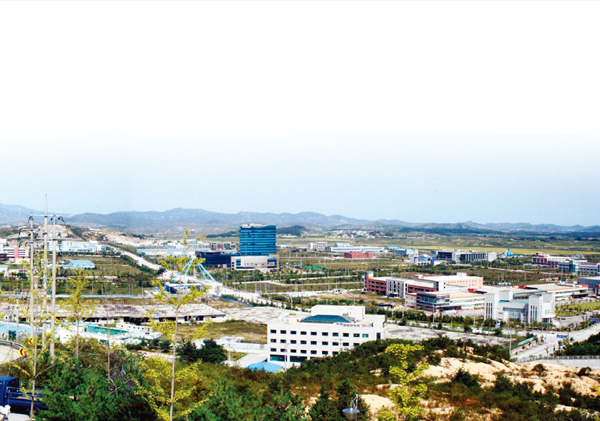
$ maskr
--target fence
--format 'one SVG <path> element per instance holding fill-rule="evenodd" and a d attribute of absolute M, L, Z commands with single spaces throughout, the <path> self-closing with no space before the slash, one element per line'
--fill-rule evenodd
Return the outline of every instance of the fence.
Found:
<path fill-rule="evenodd" d="M 600 355 L 586 355 L 582 356 L 538 356 L 526 358 L 522 360 L 519 360 L 519 362 L 528 362 L 544 360 L 581 360 L 596 359 L 600 359 Z"/>

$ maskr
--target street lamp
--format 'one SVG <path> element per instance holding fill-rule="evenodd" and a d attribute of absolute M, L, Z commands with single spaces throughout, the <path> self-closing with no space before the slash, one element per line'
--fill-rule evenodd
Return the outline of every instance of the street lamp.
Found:
<path fill-rule="evenodd" d="M 354 421 L 358 420 L 358 415 L 360 412 L 357 408 L 359 395 L 357 393 L 354 398 L 351 402 L 350 408 L 343 409 L 342 411 L 347 420 Z"/>

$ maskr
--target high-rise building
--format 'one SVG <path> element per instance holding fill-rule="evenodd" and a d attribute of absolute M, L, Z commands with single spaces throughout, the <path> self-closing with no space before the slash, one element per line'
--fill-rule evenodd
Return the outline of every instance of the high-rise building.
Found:
<path fill-rule="evenodd" d="M 240 227 L 239 236 L 240 234 L 240 255 L 253 256 L 267 256 L 277 254 L 276 245 L 276 226 L 272 225 L 263 225 L 247 224 Z"/>

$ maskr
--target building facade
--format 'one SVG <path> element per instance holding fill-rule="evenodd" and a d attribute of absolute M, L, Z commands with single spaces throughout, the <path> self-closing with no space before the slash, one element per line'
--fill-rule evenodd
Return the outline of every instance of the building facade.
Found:
<path fill-rule="evenodd" d="M 313 358 L 332 356 L 355 347 L 365 342 L 380 339 L 385 339 L 385 316 L 375 315 L 366 315 L 364 306 L 333 306 L 319 305 L 312 308 L 309 316 L 304 315 L 299 317 L 291 316 L 268 323 L 268 344 L 270 361 L 298 363 Z"/>
<path fill-rule="evenodd" d="M 276 226 L 272 225 L 263 225 L 247 224 L 241 226 L 239 231 L 240 243 L 240 247 L 239 251 L 242 256 L 265 256 L 274 255 L 277 253 L 276 246 Z"/>
<path fill-rule="evenodd" d="M 371 253 L 359 251 L 351 251 L 353 252 L 348 252 L 344 253 L 344 258 L 347 259 L 371 259 L 373 258 L 373 254 Z"/>
<path fill-rule="evenodd" d="M 498 293 L 491 293 L 485 294 L 485 318 L 500 321 L 516 320 L 523 323 L 541 323 L 546 322 L 551 323 L 556 316 L 555 311 L 555 295 L 543 292 L 537 294 L 533 294 L 524 299 L 515 299 L 512 290 L 505 290 Z"/>

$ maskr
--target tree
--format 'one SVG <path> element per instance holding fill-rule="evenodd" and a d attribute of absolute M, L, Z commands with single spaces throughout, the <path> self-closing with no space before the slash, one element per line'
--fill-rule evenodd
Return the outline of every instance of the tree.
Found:
<path fill-rule="evenodd" d="M 390 374 L 392 375 L 397 386 L 389 391 L 388 395 L 392 401 L 396 404 L 395 413 L 385 409 L 378 413 L 378 419 L 381 421 L 389 421 L 399 419 L 418 419 L 424 410 L 420 402 L 427 390 L 426 385 L 417 382 L 423 373 L 430 366 L 426 363 L 417 364 L 413 371 L 409 371 L 409 356 L 424 349 L 421 345 L 403 344 L 393 344 L 386 349 L 385 353 L 392 356 L 394 366 L 390 366 Z"/>
<path fill-rule="evenodd" d="M 141 373 L 137 370 L 134 359 L 128 354 L 117 352 L 113 360 L 119 368 L 118 373 L 107 377 L 102 365 L 98 365 L 96 360 L 87 361 L 71 356 L 62 356 L 61 360 L 47 381 L 47 385 L 44 390 L 43 401 L 50 409 L 39 412 L 38 419 L 44 421 L 77 421 L 81 420 L 92 421 L 119 421 L 125 419 L 135 421 L 152 421 L 156 419 L 155 415 L 145 400 L 135 393 L 131 378 L 136 377 L 141 380 Z M 102 352 L 102 348 L 96 343 L 95 351 Z"/>
<path fill-rule="evenodd" d="M 179 357 L 180 361 L 184 361 L 189 363 L 193 363 L 197 362 L 200 358 L 198 349 L 193 341 L 186 341 L 178 348 L 177 353 Z"/>
<path fill-rule="evenodd" d="M 135 378 L 133 380 L 137 387 L 138 394 L 145 399 L 161 421 L 170 421 L 188 416 L 205 402 L 201 397 L 202 381 L 198 363 L 193 364 L 175 371 L 172 367 L 172 363 L 161 357 L 151 357 L 138 363 L 140 369 L 143 373 L 143 381 Z"/>
<path fill-rule="evenodd" d="M 337 394 L 336 407 L 336 412 L 340 421 L 345 419 L 342 410 L 348 408 L 355 397 L 357 393 L 356 389 L 352 385 L 346 378 L 335 388 Z M 370 419 L 369 414 L 369 407 L 359 395 L 357 407 L 360 412 L 358 416 L 358 421 L 366 421 Z"/>
<path fill-rule="evenodd" d="M 471 374 L 465 370 L 461 367 L 455 374 L 452 379 L 452 383 L 456 383 L 461 384 L 469 388 L 476 388 L 480 386 L 479 380 L 477 376 Z"/>
<path fill-rule="evenodd" d="M 339 421 L 340 415 L 337 411 L 337 407 L 331 399 L 329 392 L 326 386 L 322 384 L 319 398 L 310 410 L 308 414 L 313 421 Z"/>
<path fill-rule="evenodd" d="M 206 324 L 196 329 L 186 338 L 178 331 L 180 316 L 185 306 L 199 301 L 204 295 L 204 290 L 199 290 L 193 285 L 185 292 L 170 295 L 158 281 L 153 284 L 158 290 L 156 297 L 162 304 L 168 306 L 174 314 L 174 320 L 158 322 L 152 319 L 152 313 L 148 314 L 152 328 L 170 341 L 172 345 L 171 364 L 171 373 L 167 376 L 171 383 L 169 392 L 165 390 L 162 384 L 165 375 L 164 366 L 157 361 L 153 361 L 147 366 L 148 373 L 153 373 L 148 378 L 150 386 L 144 390 L 144 394 L 161 419 L 173 421 L 176 402 L 183 400 L 189 396 L 189 390 L 184 390 L 176 393 L 176 383 L 183 381 L 190 374 L 189 367 L 176 374 L 176 354 L 179 344 L 184 340 L 190 340 L 200 338 L 205 334 Z M 181 407 L 178 416 L 189 413 L 194 410 L 195 405 L 190 405 L 185 409 Z M 184 260 L 172 260 L 180 267 Z M 169 408 L 168 414 L 165 410 L 165 406 Z"/>
<path fill-rule="evenodd" d="M 89 281 L 83 277 L 82 271 L 81 273 L 80 271 L 74 279 L 68 280 L 73 289 L 66 301 L 63 307 L 68 313 L 67 319 L 71 323 L 75 324 L 75 358 L 79 357 L 80 324 L 92 314 L 96 306 L 84 297 L 83 298 L 83 293 L 89 285 Z"/>
<path fill-rule="evenodd" d="M 225 350 L 222 345 L 217 344 L 213 339 L 209 339 L 204 342 L 203 347 L 198 350 L 198 357 L 204 362 L 210 363 L 217 364 L 221 363 L 227 359 L 226 355 Z"/>

